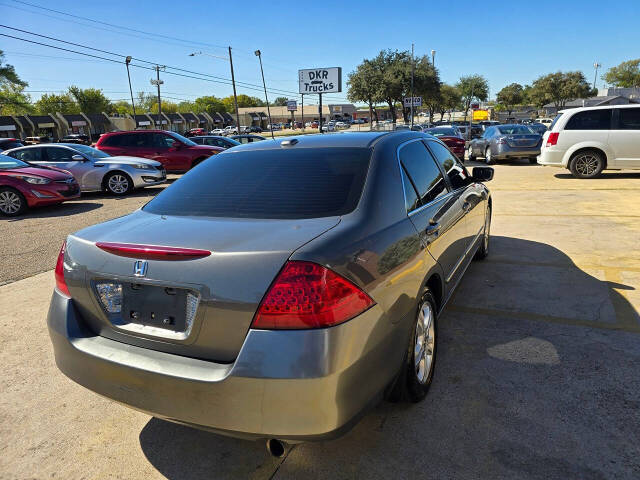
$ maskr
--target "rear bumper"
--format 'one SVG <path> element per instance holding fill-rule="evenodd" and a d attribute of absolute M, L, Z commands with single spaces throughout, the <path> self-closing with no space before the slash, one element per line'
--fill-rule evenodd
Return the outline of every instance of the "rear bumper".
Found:
<path fill-rule="evenodd" d="M 277 438 L 294 441 L 320 440 L 337 436 L 349 429 L 369 406 L 375 404 L 399 367 L 404 351 L 390 337 L 398 334 L 399 329 L 381 315 L 381 307 L 375 306 L 355 319 L 333 328 L 307 331 L 278 331 L 250 330 L 235 363 L 222 364 L 145 349 L 100 337 L 86 330 L 71 300 L 55 290 L 48 315 L 48 326 L 58 367 L 70 379 L 99 394 L 155 416 L 233 436 L 248 438 Z"/>
<path fill-rule="evenodd" d="M 563 163 L 564 151 L 553 150 L 552 148 L 544 148 L 541 152 L 537 159 L 537 163 L 543 165 L 559 167 L 564 167 L 568 166 Z"/>
<path fill-rule="evenodd" d="M 511 147 L 507 145 L 499 145 L 493 157 L 498 160 L 512 158 L 533 157 L 537 157 L 540 153 L 540 146 L 529 148 L 517 148 Z"/>

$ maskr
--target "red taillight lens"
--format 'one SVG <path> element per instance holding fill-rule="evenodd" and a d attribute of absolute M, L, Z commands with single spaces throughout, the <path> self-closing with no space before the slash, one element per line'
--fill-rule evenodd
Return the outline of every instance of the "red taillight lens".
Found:
<path fill-rule="evenodd" d="M 66 248 L 66 241 L 63 243 L 59 253 L 55 269 L 55 274 L 56 286 L 59 291 L 66 296 L 71 297 L 70 293 L 66 284 L 64 277 L 64 256 Z"/>
<path fill-rule="evenodd" d="M 547 147 L 556 145 L 558 140 L 559 134 L 559 132 L 553 132 L 549 133 L 546 144 Z"/>
<path fill-rule="evenodd" d="M 303 329 L 328 327 L 350 320 L 375 304 L 371 298 L 354 284 L 330 270 L 318 264 L 302 261 L 289 261 L 276 278 L 263 299 L 252 323 L 252 328 L 265 329 Z"/>

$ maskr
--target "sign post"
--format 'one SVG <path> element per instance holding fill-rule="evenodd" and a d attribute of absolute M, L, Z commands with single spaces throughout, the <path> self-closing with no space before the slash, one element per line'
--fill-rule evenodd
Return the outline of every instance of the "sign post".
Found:
<path fill-rule="evenodd" d="M 328 68 L 303 69 L 299 70 L 299 94 L 319 94 L 319 129 L 322 134 L 322 127 L 322 93 L 337 93 L 342 91 L 341 85 L 342 83 L 342 67 L 332 67 Z"/>

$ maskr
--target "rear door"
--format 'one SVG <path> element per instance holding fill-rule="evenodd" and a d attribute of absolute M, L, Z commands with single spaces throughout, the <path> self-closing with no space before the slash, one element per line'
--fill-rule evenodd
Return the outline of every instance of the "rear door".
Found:
<path fill-rule="evenodd" d="M 164 133 L 156 132 L 149 136 L 151 150 L 152 154 L 151 158 L 160 162 L 164 165 L 167 170 L 178 171 L 188 170 L 191 166 L 191 155 L 186 145 L 175 146 L 181 143 L 171 136 Z"/>
<path fill-rule="evenodd" d="M 405 195 L 408 201 L 409 217 L 417 230 L 422 241 L 431 255 L 441 266 L 445 274 L 447 284 L 454 285 L 458 274 L 457 269 L 464 256 L 466 244 L 466 232 L 464 216 L 460 200 L 460 192 L 450 192 L 446 181 L 436 162 L 421 140 L 417 139 L 401 146 L 398 153 L 405 184 Z M 413 191 L 416 198 L 413 202 L 411 191 Z"/>
<path fill-rule="evenodd" d="M 609 136 L 609 145 L 615 156 L 615 166 L 619 168 L 640 168 L 640 107 L 613 109 L 613 126 Z"/>

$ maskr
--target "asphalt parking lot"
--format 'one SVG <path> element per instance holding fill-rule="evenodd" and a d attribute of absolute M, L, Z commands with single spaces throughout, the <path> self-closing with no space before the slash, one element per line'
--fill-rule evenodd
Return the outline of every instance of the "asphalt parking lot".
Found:
<path fill-rule="evenodd" d="M 440 349 L 434 381 L 427 399 L 416 405 L 383 403 L 368 414 L 350 433 L 334 441 L 293 446 L 283 460 L 270 457 L 262 443 L 227 438 L 157 420 L 95 395 L 67 379 L 56 369 L 44 319 L 54 282 L 52 269 L 62 240 L 69 233 L 85 226 L 124 214 L 144 204 L 161 186 L 122 200 L 95 193 L 56 208 L 36 211 L 27 217 L 0 221 L 5 250 L 0 262 L 0 338 L 0 389 L 0 478 L 128 479 L 147 478 L 191 479 L 218 478 L 470 478 L 567 479 L 640 478 L 640 198 L 640 172 L 607 172 L 597 180 L 576 180 L 565 171 L 530 165 L 525 160 L 496 166 L 495 179 L 489 184 L 494 200 L 491 252 L 487 260 L 473 263 L 439 323 Z"/>

